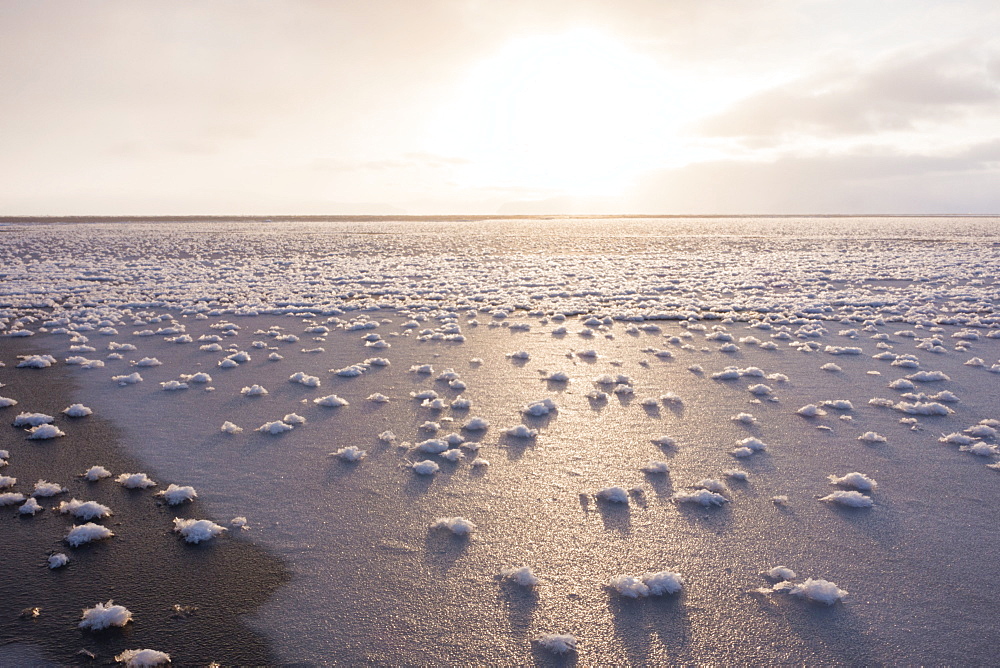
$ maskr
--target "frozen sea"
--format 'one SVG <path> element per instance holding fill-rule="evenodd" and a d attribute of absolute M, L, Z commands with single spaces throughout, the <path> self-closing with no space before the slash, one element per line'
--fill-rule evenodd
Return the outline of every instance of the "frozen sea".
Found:
<path fill-rule="evenodd" d="M 0 222 L 0 375 L 1 419 L 42 412 L 64 436 L 32 440 L 24 427 L 3 428 L 0 493 L 31 495 L 38 479 L 66 487 L 30 515 L 14 502 L 0 508 L 5 577 L 0 585 L 0 664 L 106 664 L 127 649 L 158 649 L 178 664 L 415 665 L 988 665 L 995 662 L 994 622 L 1000 610 L 994 559 L 999 552 L 1000 219 L 987 217 L 747 218 L 285 219 Z M 77 520 L 55 508 L 72 499 L 105 503 L 115 514 L 94 521 L 116 535 L 72 548 L 63 538 Z M 133 613 L 124 628 L 78 629 L 82 610 L 112 599 Z M 194 545 L 175 531 L 174 518 L 208 520 L 227 530 Z M 171 507 L 157 494 L 171 484 L 194 487 L 195 499 Z M 655 574 L 673 574 L 683 585 L 674 593 L 649 590 Z M 127 490 L 116 477 L 144 471 L 157 486 Z M 538 583 L 526 587 L 506 572 L 529 566 Z M 112 476 L 91 483 L 79 475 L 97 464 Z M 70 557 L 67 566 L 49 570 L 45 558 L 58 551 Z M 93 414 L 72 418 L 60 411 L 79 402 Z M 769 574 L 778 565 L 793 571 L 787 584 Z"/>

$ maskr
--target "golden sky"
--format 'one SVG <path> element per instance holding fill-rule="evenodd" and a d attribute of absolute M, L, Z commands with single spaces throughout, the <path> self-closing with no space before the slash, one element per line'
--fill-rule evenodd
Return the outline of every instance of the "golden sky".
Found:
<path fill-rule="evenodd" d="M 0 0 L 0 215 L 475 213 L 1000 213 L 1000 4 L 994 1 L 718 0 L 373 0 L 352 2 L 291 0 Z"/>

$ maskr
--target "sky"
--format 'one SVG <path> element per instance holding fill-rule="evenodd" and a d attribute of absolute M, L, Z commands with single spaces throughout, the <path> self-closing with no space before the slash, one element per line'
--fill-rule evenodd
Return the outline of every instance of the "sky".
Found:
<path fill-rule="evenodd" d="M 993 0 L 418 0 L 0 0 L 0 215 L 399 214 L 707 214 L 1000 213 L 1000 4 Z"/>

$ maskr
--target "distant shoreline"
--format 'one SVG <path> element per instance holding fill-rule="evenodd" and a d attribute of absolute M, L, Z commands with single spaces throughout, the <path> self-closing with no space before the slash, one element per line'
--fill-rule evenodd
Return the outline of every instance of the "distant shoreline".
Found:
<path fill-rule="evenodd" d="M 104 223 L 127 222 L 242 222 L 379 222 L 398 221 L 429 222 L 466 222 L 500 220 L 548 220 L 570 218 L 589 220 L 634 219 L 723 219 L 756 218 L 774 219 L 811 218 L 845 219 L 852 218 L 984 218 L 999 217 L 1000 213 L 992 214 L 935 213 L 917 214 L 862 213 L 850 214 L 758 214 L 525 214 L 505 215 L 501 214 L 395 215 L 227 215 L 119 215 L 11 216 L 0 216 L 0 224 L 47 223 Z"/>

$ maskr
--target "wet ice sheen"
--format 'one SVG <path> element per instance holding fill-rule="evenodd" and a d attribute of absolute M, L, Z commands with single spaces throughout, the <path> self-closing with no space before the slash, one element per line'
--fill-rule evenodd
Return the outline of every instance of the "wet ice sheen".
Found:
<path fill-rule="evenodd" d="M 997 306 L 990 270 L 999 258 L 975 221 L 930 244 L 928 226 L 893 220 L 894 239 L 874 237 L 864 221 L 849 222 L 862 238 L 833 237 L 819 221 L 765 225 L 770 236 L 676 236 L 696 222 L 610 223 L 611 234 L 589 223 L 379 224 L 376 240 L 364 224 L 137 225 L 127 237 L 110 225 L 12 226 L 0 244 L 8 301 L 0 310 L 4 331 L 34 333 L 2 340 L 3 351 L 30 344 L 35 350 L 4 355 L 3 373 L 38 374 L 86 346 L 105 368 L 72 364 L 82 401 L 119 426 L 158 480 L 174 480 L 159 498 L 183 503 L 202 491 L 200 514 L 246 518 L 250 536 L 285 557 L 295 576 L 255 618 L 284 661 L 323 662 L 335 654 L 347 662 L 549 661 L 574 651 L 583 663 L 951 663 L 993 656 L 975 621 L 996 614 L 987 574 L 955 552 L 995 553 L 994 510 L 999 502 L 995 430 L 982 420 L 1000 418 L 991 367 L 1000 361 Z M 179 542 L 232 540 L 212 519 L 175 521 Z M 72 447 L 73 421 L 61 414 L 51 420 L 66 436 L 43 446 L 18 429 L 9 446 L 13 468 L 19 447 Z M 107 528 L 89 522 L 66 538 L 71 546 L 106 537 Z M 761 573 L 782 562 L 781 581 L 760 598 Z M 12 241 L 34 244 L 46 256 L 19 255 Z M 121 474 L 120 482 L 146 484 L 146 474 Z"/>

